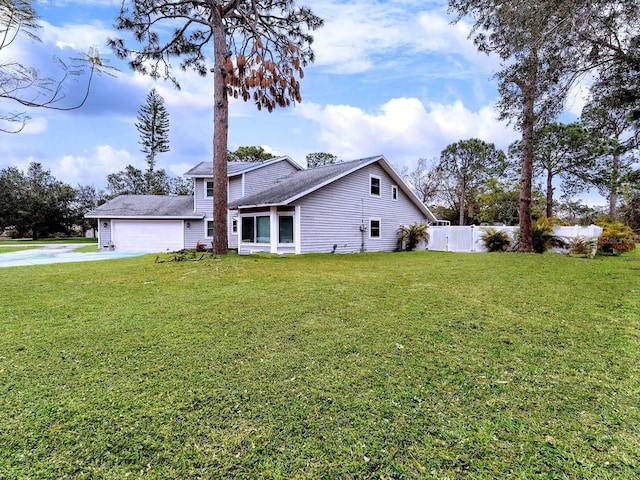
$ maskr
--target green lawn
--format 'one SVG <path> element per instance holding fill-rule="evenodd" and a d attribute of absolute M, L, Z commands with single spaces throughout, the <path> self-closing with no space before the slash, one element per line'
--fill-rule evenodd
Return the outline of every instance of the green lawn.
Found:
<path fill-rule="evenodd" d="M 155 262 L 155 255 L 119 260 L 2 269 L 0 315 L 0 478 L 298 479 L 531 478 L 605 479 L 640 478 L 640 255 L 637 251 L 619 257 L 573 258 L 559 255 L 414 253 L 388 254 L 226 257 L 195 262 Z"/>

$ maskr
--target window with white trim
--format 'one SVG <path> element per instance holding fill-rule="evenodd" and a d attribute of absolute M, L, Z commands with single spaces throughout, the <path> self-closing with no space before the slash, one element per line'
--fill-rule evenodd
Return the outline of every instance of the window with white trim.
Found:
<path fill-rule="evenodd" d="M 238 232 L 238 222 L 237 217 L 233 217 L 235 218 L 232 218 L 232 226 L 231 231 L 232 229 L 232 234 L 237 234 Z"/>
<path fill-rule="evenodd" d="M 397 201 L 398 197 L 398 187 L 397 185 L 393 185 L 391 188 L 391 196 L 393 201 Z"/>
<path fill-rule="evenodd" d="M 208 180 L 206 181 L 205 182 L 205 197 L 208 198 L 213 198 L 214 194 L 213 195 L 214 189 L 213 183 L 214 184 L 213 180 Z"/>
<path fill-rule="evenodd" d="M 378 218 L 370 218 L 369 221 L 369 238 L 373 239 L 380 238 L 381 234 L 381 220 Z"/>
<path fill-rule="evenodd" d="M 270 243 L 270 216 L 243 216 L 241 220 L 242 222 L 242 242 L 247 243 Z"/>
<path fill-rule="evenodd" d="M 381 177 L 373 175 L 370 175 L 370 195 L 379 197 L 380 196 L 381 186 Z"/>
<path fill-rule="evenodd" d="M 206 223 L 206 237 L 209 238 L 213 238 L 214 234 L 214 224 L 213 220 L 208 220 Z"/>

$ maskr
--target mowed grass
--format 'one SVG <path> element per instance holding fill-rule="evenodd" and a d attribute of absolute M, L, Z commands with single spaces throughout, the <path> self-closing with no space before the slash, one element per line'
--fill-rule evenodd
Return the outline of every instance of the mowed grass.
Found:
<path fill-rule="evenodd" d="M 393 254 L 203 257 L 202 261 L 155 263 L 156 255 L 121 260 L 2 269 L 0 313 L 0 478 L 308 479 L 525 478 L 640 478 L 640 254 L 584 259 L 555 255 L 416 253 Z"/>

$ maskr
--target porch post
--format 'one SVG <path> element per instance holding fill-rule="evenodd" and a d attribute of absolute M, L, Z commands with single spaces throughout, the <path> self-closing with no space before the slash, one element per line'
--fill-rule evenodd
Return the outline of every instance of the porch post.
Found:
<path fill-rule="evenodd" d="M 301 253 L 301 245 L 302 241 L 301 236 L 301 218 L 300 211 L 301 207 L 299 206 L 295 206 L 294 215 L 294 224 L 293 229 L 295 251 L 296 255 Z"/>
<path fill-rule="evenodd" d="M 278 253 L 279 228 L 277 211 L 277 207 L 273 206 L 270 209 L 270 253 Z"/>

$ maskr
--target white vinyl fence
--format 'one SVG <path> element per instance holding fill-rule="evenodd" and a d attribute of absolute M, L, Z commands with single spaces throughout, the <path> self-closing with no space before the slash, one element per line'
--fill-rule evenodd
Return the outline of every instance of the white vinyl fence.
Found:
<path fill-rule="evenodd" d="M 498 226 L 470 226 L 428 226 L 429 240 L 426 248 L 429 250 L 459 252 L 485 252 L 486 249 L 481 238 L 488 228 L 507 232 L 513 240 L 520 227 Z M 602 228 L 595 225 L 591 225 L 587 227 L 575 226 L 559 226 L 554 228 L 554 235 L 561 237 L 568 241 L 579 238 L 583 238 L 587 240 L 597 239 L 602 232 Z"/>

